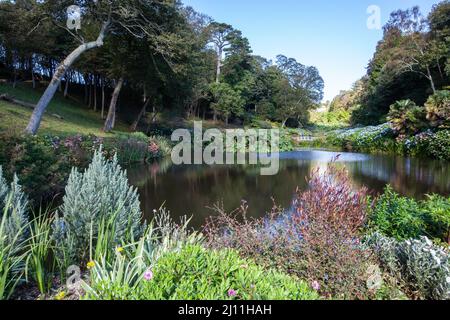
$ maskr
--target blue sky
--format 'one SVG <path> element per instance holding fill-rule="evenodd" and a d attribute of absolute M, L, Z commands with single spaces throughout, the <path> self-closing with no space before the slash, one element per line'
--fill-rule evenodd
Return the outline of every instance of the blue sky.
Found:
<path fill-rule="evenodd" d="M 325 82 L 325 100 L 331 99 L 342 90 L 349 89 L 354 82 L 365 74 L 365 69 L 375 50 L 376 44 L 382 37 L 382 30 L 370 30 L 367 26 L 368 15 L 367 8 L 372 5 L 376 5 L 380 8 L 382 25 L 388 20 L 391 12 L 400 8 L 405 9 L 415 5 L 419 5 L 423 13 L 428 14 L 432 6 L 440 1 L 434 0 L 277 0 L 182 0 L 186 5 L 190 5 L 198 11 L 208 15 L 219 22 L 225 22 L 232 25 L 243 32 L 250 42 L 254 53 L 273 60 L 278 53 L 295 58 L 303 64 L 317 66 Z"/>

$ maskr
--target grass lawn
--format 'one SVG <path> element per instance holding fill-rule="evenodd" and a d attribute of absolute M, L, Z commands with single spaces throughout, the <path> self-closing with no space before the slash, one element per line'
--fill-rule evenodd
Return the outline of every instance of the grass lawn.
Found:
<path fill-rule="evenodd" d="M 99 136 L 113 136 L 115 132 L 129 132 L 129 126 L 117 119 L 115 131 L 108 134 L 102 131 L 103 123 L 99 112 L 95 112 L 72 97 L 68 99 L 63 98 L 61 94 L 57 93 L 47 109 L 39 130 L 39 134 L 71 135 L 80 134 L 93 134 Z M 20 132 L 24 130 L 32 113 L 32 109 L 5 102 L 7 101 L 0 101 L 0 131 Z M 36 104 L 45 88 L 41 88 L 34 90 L 27 84 L 21 84 L 14 88 L 9 84 L 0 84 L 0 94 L 7 94 L 19 100 Z"/>

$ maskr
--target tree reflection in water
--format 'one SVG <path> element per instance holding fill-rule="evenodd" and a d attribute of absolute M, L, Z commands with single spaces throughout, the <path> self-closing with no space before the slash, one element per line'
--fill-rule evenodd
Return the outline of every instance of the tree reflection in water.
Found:
<path fill-rule="evenodd" d="M 327 164 L 340 154 L 337 165 L 347 167 L 352 182 L 357 186 L 365 185 L 374 193 L 382 192 L 386 184 L 391 184 L 397 192 L 410 197 L 423 198 L 425 194 L 436 193 L 446 196 L 450 196 L 450 162 L 425 159 L 415 159 L 391 156 L 369 155 L 350 153 L 340 153 L 312 150 L 280 154 L 280 172 L 274 176 L 260 176 L 260 166 L 215 166 L 193 165 L 178 166 L 172 165 L 170 159 L 151 164 L 135 166 L 128 168 L 129 181 L 139 189 L 142 205 L 147 219 L 151 218 L 154 209 L 158 209 L 163 204 L 169 209 L 175 218 L 184 215 L 193 216 L 192 227 L 199 228 L 208 216 L 215 213 L 209 208 L 218 202 L 223 203 L 225 209 L 231 211 L 240 206 L 242 199 L 249 204 L 248 217 L 262 217 L 273 207 L 272 197 L 278 205 L 289 208 L 297 186 L 301 189 L 307 188 L 306 178 L 315 167 L 326 168 Z"/>

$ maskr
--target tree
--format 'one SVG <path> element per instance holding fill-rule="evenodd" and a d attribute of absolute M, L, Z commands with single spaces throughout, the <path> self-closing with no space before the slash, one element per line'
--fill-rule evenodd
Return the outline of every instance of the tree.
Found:
<path fill-rule="evenodd" d="M 307 117 L 307 111 L 316 106 L 322 100 L 324 84 L 323 80 L 315 67 L 308 67 L 299 63 L 294 59 L 279 55 L 277 58 L 277 69 L 279 72 L 275 82 L 275 93 L 274 98 L 276 105 L 276 112 L 278 120 L 280 120 L 284 127 L 289 119 L 293 118 L 300 122 Z"/>
<path fill-rule="evenodd" d="M 215 83 L 211 85 L 210 90 L 214 101 L 212 105 L 213 110 L 220 114 L 224 116 L 226 124 L 228 124 L 230 115 L 234 114 L 238 116 L 242 114 L 243 111 L 244 101 L 241 96 L 240 92 L 235 91 L 231 86 L 226 83 Z"/>
<path fill-rule="evenodd" d="M 214 44 L 216 51 L 216 83 L 219 83 L 220 79 L 221 72 L 222 62 L 224 51 L 230 45 L 235 31 L 231 25 L 226 24 L 222 23 L 212 22 L 208 27 L 210 35 L 210 41 Z"/>
<path fill-rule="evenodd" d="M 60 83 L 66 72 L 81 55 L 87 51 L 103 46 L 104 40 L 108 33 L 124 30 L 133 37 L 139 38 L 152 37 L 158 29 L 158 25 L 152 22 L 152 18 L 157 15 L 161 5 L 169 4 L 173 1 L 159 0 L 144 1 L 134 0 L 122 1 L 118 0 L 100 1 L 95 2 L 79 0 L 75 2 L 80 8 L 83 13 L 83 19 L 88 23 L 100 26 L 97 38 L 91 41 L 86 41 L 81 32 L 80 33 L 67 30 L 79 43 L 78 47 L 70 53 L 58 67 L 52 78 L 49 85 L 36 106 L 30 119 L 26 132 L 34 135 L 38 129 L 43 115 L 49 103 L 53 97 Z M 42 5 L 38 6 L 42 15 L 42 20 L 52 19 L 52 22 L 61 27 L 64 25 L 64 13 L 67 7 L 73 3 L 68 1 L 45 1 Z M 39 24 L 36 27 L 38 30 Z"/>

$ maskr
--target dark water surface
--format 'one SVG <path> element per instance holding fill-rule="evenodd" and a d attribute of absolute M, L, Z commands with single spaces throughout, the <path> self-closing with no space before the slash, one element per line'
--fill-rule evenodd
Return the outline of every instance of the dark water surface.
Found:
<path fill-rule="evenodd" d="M 273 206 L 272 198 L 283 207 L 289 207 L 297 187 L 303 189 L 307 188 L 306 177 L 316 168 L 324 169 L 332 159 L 339 155 L 338 165 L 343 165 L 348 169 L 351 180 L 356 187 L 365 185 L 373 193 L 380 193 L 387 184 L 391 184 L 396 191 L 404 195 L 421 199 L 427 194 L 436 193 L 446 196 L 450 196 L 450 162 L 425 159 L 408 158 L 382 155 L 371 155 L 351 153 L 341 153 L 315 150 L 314 149 L 280 154 L 280 172 L 274 176 L 261 176 L 259 166 L 240 166 L 172 165 L 170 159 L 165 159 L 157 163 L 128 167 L 129 182 L 138 187 L 144 212 L 149 219 L 155 210 L 164 204 L 174 218 L 185 215 L 193 216 L 191 224 L 196 228 L 200 227 L 208 216 L 215 214 L 210 208 L 220 201 L 228 212 L 240 206 L 243 199 L 249 205 L 248 216 L 260 217 L 266 214 Z"/>

